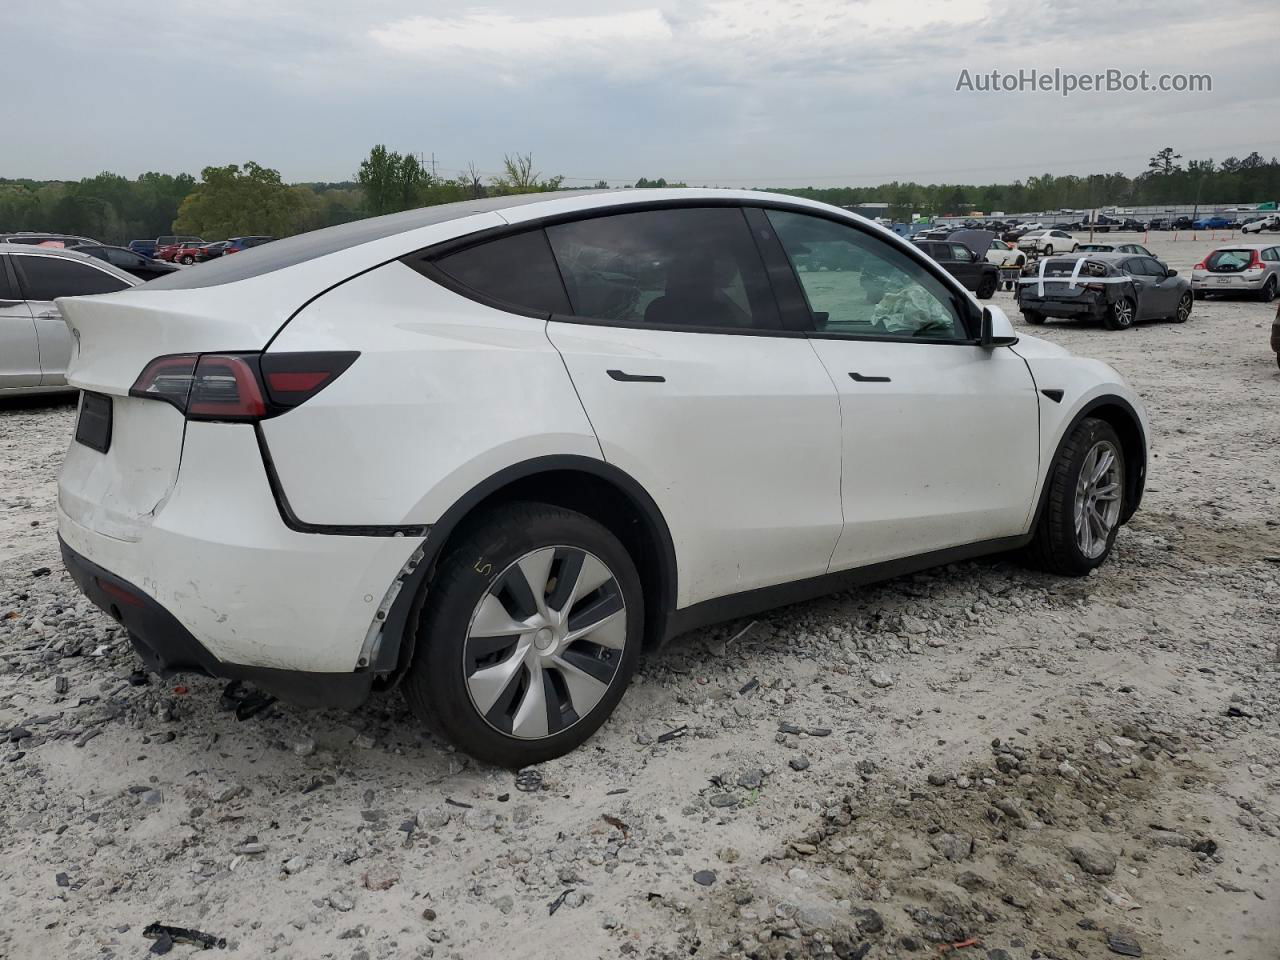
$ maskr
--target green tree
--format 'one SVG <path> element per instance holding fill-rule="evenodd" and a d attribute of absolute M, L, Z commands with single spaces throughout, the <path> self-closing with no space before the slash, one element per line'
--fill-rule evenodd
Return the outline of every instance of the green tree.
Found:
<path fill-rule="evenodd" d="M 434 184 L 432 176 L 412 154 L 403 155 L 388 150 L 381 143 L 372 148 L 368 157 L 361 163 L 357 179 L 364 191 L 368 213 L 379 215 L 410 209 L 423 205 L 425 192 Z"/>
<path fill-rule="evenodd" d="M 1148 169 L 1150 173 L 1158 175 L 1168 175 L 1182 169 L 1176 161 L 1182 158 L 1181 154 L 1175 152 L 1171 146 L 1166 146 L 1160 150 L 1149 160 Z"/>
<path fill-rule="evenodd" d="M 284 236 L 298 231 L 307 216 L 307 202 L 295 189 L 283 183 L 279 172 L 250 161 L 242 167 L 235 164 L 219 167 L 205 167 L 201 174 L 202 181 L 183 200 L 173 226 L 174 232 L 200 235 L 207 238 L 254 234 Z"/>
<path fill-rule="evenodd" d="M 560 189 L 564 179 L 563 175 L 544 178 L 541 173 L 535 170 L 532 154 L 518 154 L 504 155 L 503 172 L 500 176 L 492 178 L 492 183 L 497 193 L 502 194 L 554 191 Z"/>

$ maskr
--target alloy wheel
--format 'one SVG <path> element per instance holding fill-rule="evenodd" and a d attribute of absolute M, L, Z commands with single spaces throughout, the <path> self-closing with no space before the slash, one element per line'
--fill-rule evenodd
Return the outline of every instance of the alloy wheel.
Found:
<path fill-rule="evenodd" d="M 529 552 L 512 563 L 491 584 L 472 614 L 464 647 L 463 672 L 471 703 L 488 724 L 499 732 L 518 739 L 540 739 L 561 733 L 589 714 L 609 690 L 621 663 L 627 640 L 627 612 L 621 588 L 613 572 L 598 557 L 578 547 L 549 546 Z"/>
<path fill-rule="evenodd" d="M 1113 443 L 1101 439 L 1092 446 L 1083 461 L 1077 482 L 1074 503 L 1074 526 L 1078 547 L 1086 558 L 1094 559 L 1102 555 L 1107 548 L 1111 534 L 1118 522 L 1121 508 L 1121 462 L 1119 452 Z"/>
<path fill-rule="evenodd" d="M 1192 299 L 1190 294 L 1184 294 L 1180 300 L 1178 305 L 1176 318 L 1179 323 L 1184 322 L 1189 319 L 1192 308 Z"/>
<path fill-rule="evenodd" d="M 1126 327 L 1130 326 L 1133 320 L 1134 312 L 1133 304 L 1127 298 L 1123 298 L 1114 304 L 1113 310 L 1116 323 L 1119 327 Z"/>

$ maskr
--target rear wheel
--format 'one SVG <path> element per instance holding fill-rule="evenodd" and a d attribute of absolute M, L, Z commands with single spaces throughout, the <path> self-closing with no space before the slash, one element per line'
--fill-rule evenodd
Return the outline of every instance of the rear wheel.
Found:
<path fill-rule="evenodd" d="M 404 683 L 405 696 L 415 715 L 476 758 L 514 768 L 564 755 L 590 737 L 612 713 L 636 669 L 643 633 L 643 599 L 640 581 L 631 557 L 613 534 L 583 514 L 543 504 L 521 503 L 498 508 L 469 530 L 444 559 L 431 585 L 418 632 L 416 653 Z"/>
<path fill-rule="evenodd" d="M 1176 312 L 1173 319 L 1178 323 L 1185 323 L 1189 318 L 1192 311 L 1192 297 L 1190 293 L 1184 293 L 1180 299 Z"/>
<path fill-rule="evenodd" d="M 1028 323 L 1034 325 L 1043 325 L 1046 319 L 1044 314 L 1036 311 L 1022 310 L 1023 319 Z"/>
<path fill-rule="evenodd" d="M 1277 288 L 1276 276 L 1273 275 L 1268 278 L 1258 296 L 1262 302 L 1268 303 L 1275 299 Z"/>
<path fill-rule="evenodd" d="M 1113 546 L 1118 529 L 1123 501 L 1125 463 L 1118 435 L 1107 422 L 1087 417 L 1073 429 L 1051 468 L 1046 487 L 1046 502 L 1028 550 L 1029 559 L 1041 569 L 1065 575 L 1081 576 L 1105 562 Z"/>
<path fill-rule="evenodd" d="M 979 299 L 989 299 L 994 295 L 998 286 L 998 275 L 994 274 L 988 274 L 981 280 L 977 289 L 976 294 Z"/>
<path fill-rule="evenodd" d="M 1105 316 L 1104 321 L 1107 328 L 1113 330 L 1128 329 L 1134 324 L 1135 308 L 1134 301 L 1127 297 L 1121 297 L 1112 304 Z"/>
<path fill-rule="evenodd" d="M 1053 253 L 1053 249 L 1052 245 L 1046 245 L 1043 250 L 1043 256 L 1051 256 Z"/>

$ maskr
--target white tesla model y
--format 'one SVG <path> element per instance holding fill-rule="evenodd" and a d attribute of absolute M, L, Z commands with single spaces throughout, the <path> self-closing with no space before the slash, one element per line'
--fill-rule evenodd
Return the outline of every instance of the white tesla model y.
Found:
<path fill-rule="evenodd" d="M 84 593 L 126 627 L 149 668 L 240 678 L 300 704 L 347 706 L 400 684 L 415 712 L 473 755 L 511 766 L 568 752 L 603 724 L 625 690 L 642 650 L 693 627 L 949 561 L 1018 548 L 1044 568 L 1078 576 L 1101 564 L 1142 496 L 1147 453 L 1145 412 L 1135 394 L 1110 367 L 1015 332 L 999 308 L 984 308 L 938 265 L 887 230 L 834 207 L 768 193 L 686 189 L 499 197 L 417 210 L 309 233 L 189 269 L 132 291 L 60 301 L 77 346 L 67 378 L 83 391 L 77 428 L 60 480 L 59 528 L 65 562 Z"/>

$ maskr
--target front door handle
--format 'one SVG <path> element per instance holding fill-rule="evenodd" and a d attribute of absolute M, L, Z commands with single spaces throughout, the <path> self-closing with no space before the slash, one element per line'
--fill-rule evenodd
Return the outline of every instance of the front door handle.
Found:
<path fill-rule="evenodd" d="M 857 372 L 849 372 L 850 378 L 857 382 L 891 382 L 891 378 L 886 376 L 865 376 Z"/>
<path fill-rule="evenodd" d="M 606 371 L 610 377 L 616 381 L 623 382 L 637 382 L 660 383 L 665 382 L 665 377 L 660 375 L 630 374 L 618 369 L 611 369 Z"/>
<path fill-rule="evenodd" d="M 54 311 L 47 311 L 39 313 L 35 315 L 36 319 L 47 320 L 61 320 L 62 318 L 61 314 L 56 310 Z"/>

